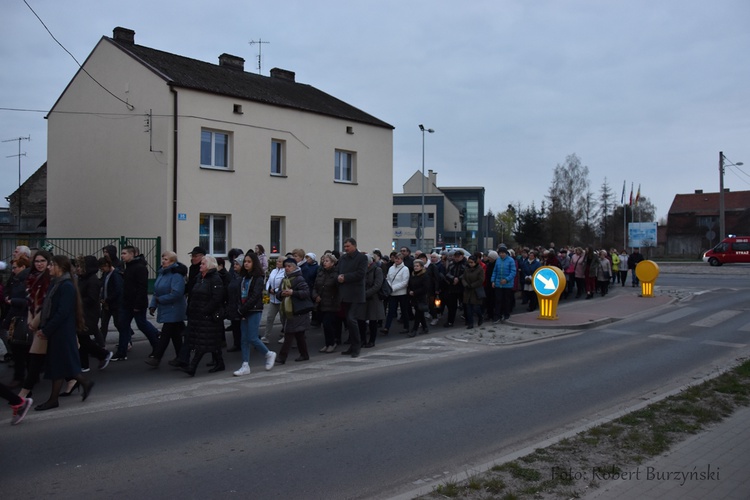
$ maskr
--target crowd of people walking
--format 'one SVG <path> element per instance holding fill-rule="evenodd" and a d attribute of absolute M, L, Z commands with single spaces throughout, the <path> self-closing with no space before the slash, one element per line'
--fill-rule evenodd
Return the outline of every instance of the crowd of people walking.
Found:
<path fill-rule="evenodd" d="M 52 381 L 50 397 L 34 409 L 42 411 L 58 407 L 60 398 L 78 391 L 85 402 L 95 384 L 88 377 L 91 357 L 98 361 L 98 370 L 105 370 L 110 362 L 126 362 L 132 342 L 132 322 L 147 338 L 152 351 L 144 363 L 157 369 L 172 345 L 174 355 L 167 364 L 195 377 L 206 354 L 210 354 L 209 373 L 227 370 L 223 352 L 241 352 L 241 363 L 233 373 L 237 378 L 251 374 L 250 357 L 253 349 L 263 357 L 265 371 L 286 363 L 292 349 L 297 348 L 296 363 L 311 359 L 306 336 L 309 329 L 322 327 L 324 344 L 319 353 L 359 357 L 362 350 L 374 347 L 379 336 L 389 335 L 396 320 L 402 327 L 398 332 L 412 337 L 427 334 L 432 326 L 453 327 L 460 318 L 468 330 L 487 322 L 506 322 L 521 304 L 532 312 L 537 306 L 531 278 L 541 266 L 558 266 L 568 279 L 562 299 L 605 296 L 611 285 L 625 286 L 630 271 L 632 287 L 639 285 L 634 269 L 643 258 L 641 253 L 577 247 L 508 249 L 504 244 L 491 252 L 470 254 L 461 250 L 427 254 L 404 247 L 385 256 L 377 248 L 369 253 L 360 252 L 353 237 L 345 239 L 342 252 L 325 250 L 318 264 L 317 255 L 299 248 L 269 261 L 262 244 L 247 252 L 234 248 L 225 259 L 211 256 L 199 245 L 190 252 L 190 266 L 181 263 L 174 252 L 165 250 L 149 301 L 147 263 L 136 247 L 104 247 L 102 257 L 88 255 L 73 261 L 64 256 L 20 246 L 13 253 L 10 276 L 3 289 L 4 311 L 2 326 L 14 368 L 12 381 L 0 386 L 0 396 L 7 399 L 13 410 L 12 424 L 21 422 L 33 404 L 31 394 L 41 375 Z M 105 349 L 110 320 L 119 334 L 114 352 Z M 273 336 L 277 315 L 281 320 L 280 337 Z M 230 331 L 231 346 L 226 343 L 226 331 Z M 160 330 L 146 317 L 152 315 Z M 278 340 L 278 354 L 271 346 Z M 265 308 L 266 322 L 260 325 Z"/>

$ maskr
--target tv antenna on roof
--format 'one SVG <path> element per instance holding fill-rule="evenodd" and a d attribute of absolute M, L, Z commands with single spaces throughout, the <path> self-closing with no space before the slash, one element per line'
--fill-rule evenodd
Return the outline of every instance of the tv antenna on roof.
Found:
<path fill-rule="evenodd" d="M 261 62 L 262 44 L 267 44 L 271 43 L 267 41 L 262 41 L 262 39 L 257 40 L 259 41 L 251 40 L 248 45 L 253 45 L 258 44 L 258 57 L 257 55 L 258 63 L 258 74 L 261 74 Z"/>

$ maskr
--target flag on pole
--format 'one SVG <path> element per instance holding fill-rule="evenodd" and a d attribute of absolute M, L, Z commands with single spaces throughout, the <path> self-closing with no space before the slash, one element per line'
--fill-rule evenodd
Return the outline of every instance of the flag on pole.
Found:
<path fill-rule="evenodd" d="M 635 206 L 637 206 L 640 199 L 640 183 L 639 186 L 636 196 L 635 201 Z"/>
<path fill-rule="evenodd" d="M 623 186 L 621 198 L 621 204 L 624 205 L 625 196 L 626 188 L 626 182 L 624 179 L 623 184 Z"/>
<path fill-rule="evenodd" d="M 629 200 L 629 206 L 632 206 L 633 204 L 633 183 L 631 183 L 631 188 Z"/>

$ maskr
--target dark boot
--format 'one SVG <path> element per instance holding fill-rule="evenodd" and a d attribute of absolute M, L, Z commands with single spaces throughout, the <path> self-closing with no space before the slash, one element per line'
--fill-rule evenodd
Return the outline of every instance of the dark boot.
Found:
<path fill-rule="evenodd" d="M 208 369 L 209 373 L 213 373 L 225 370 L 225 365 L 223 359 L 222 353 L 223 352 L 219 351 L 214 353 L 213 354 L 215 362 L 214 366 L 209 370 Z"/>
<path fill-rule="evenodd" d="M 195 376 L 196 371 L 199 364 L 204 354 L 203 352 L 197 351 L 196 352 L 186 368 L 180 368 L 191 377 Z"/>

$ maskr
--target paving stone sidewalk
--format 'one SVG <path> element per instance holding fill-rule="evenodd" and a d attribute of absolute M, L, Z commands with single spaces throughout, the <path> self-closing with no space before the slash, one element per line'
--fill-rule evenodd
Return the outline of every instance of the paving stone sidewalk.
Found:
<path fill-rule="evenodd" d="M 629 471 L 623 471 L 622 479 L 612 479 L 582 498 L 588 500 L 599 499 L 636 500 L 745 500 L 750 498 L 750 406 L 738 410 L 727 419 L 675 445 L 667 452 Z"/>

